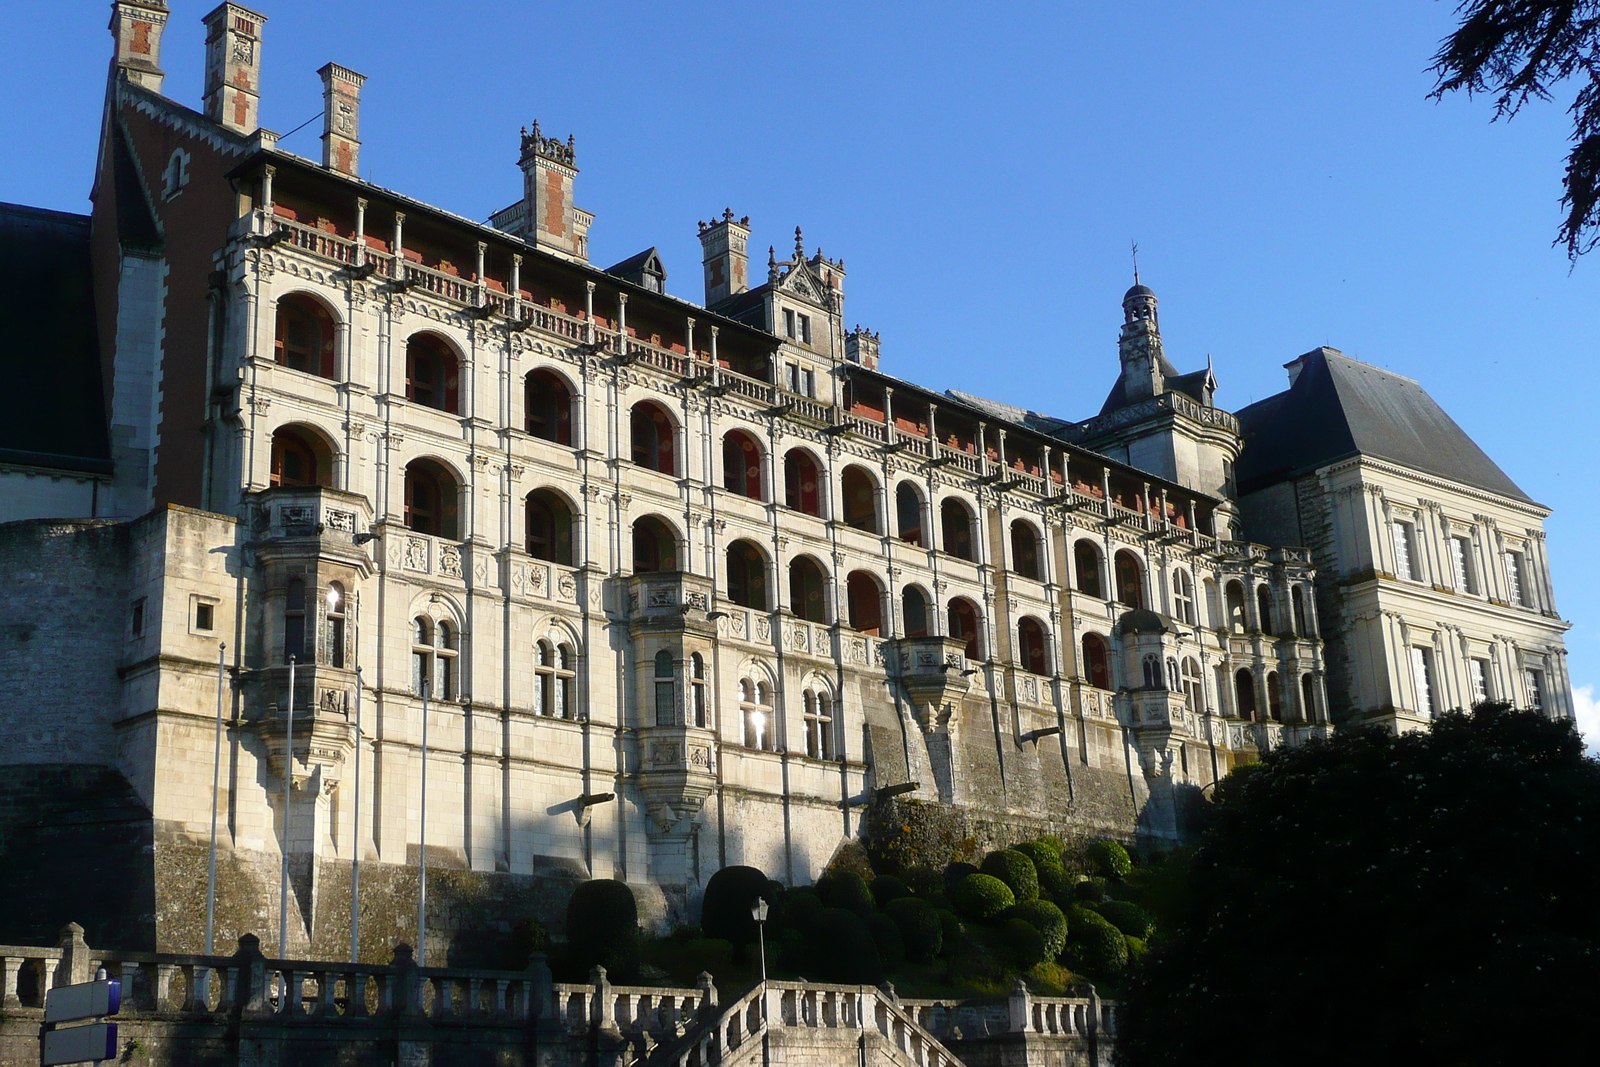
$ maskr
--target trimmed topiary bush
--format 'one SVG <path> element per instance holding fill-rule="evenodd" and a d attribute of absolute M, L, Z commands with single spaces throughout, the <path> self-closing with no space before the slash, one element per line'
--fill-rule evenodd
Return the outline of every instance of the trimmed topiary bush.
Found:
<path fill-rule="evenodd" d="M 1034 863 L 1036 868 L 1042 864 L 1051 863 L 1059 865 L 1061 861 L 1061 854 L 1040 841 L 1027 841 L 1011 846 L 1011 848 L 1028 856 Z"/>
<path fill-rule="evenodd" d="M 1056 862 L 1065 865 L 1067 844 L 1059 835 L 1039 835 L 1036 840 L 1041 844 L 1053 850 L 1055 854 Z"/>
<path fill-rule="evenodd" d="M 966 936 L 965 928 L 956 912 L 950 909 L 936 909 L 936 913 L 939 917 L 944 945 L 941 951 L 955 944 Z"/>
<path fill-rule="evenodd" d="M 781 903 L 775 910 L 775 916 L 779 925 L 805 933 L 815 919 L 825 909 L 825 905 L 814 887 L 806 886 L 797 888 L 786 893 Z"/>
<path fill-rule="evenodd" d="M 937 893 L 945 893 L 945 885 L 942 872 L 932 867 L 918 866 L 903 871 L 901 876 L 908 889 L 916 896 L 927 898 Z"/>
<path fill-rule="evenodd" d="M 893 919 L 881 912 L 874 912 L 866 917 L 866 925 L 877 951 L 881 965 L 885 968 L 894 968 L 904 961 L 905 955 L 904 945 L 898 926 Z"/>
<path fill-rule="evenodd" d="M 952 898 L 961 914 L 975 921 L 986 921 L 996 917 L 1015 903 L 1015 897 L 1010 888 L 1000 879 L 984 873 L 973 873 L 966 876 L 955 889 Z"/>
<path fill-rule="evenodd" d="M 1020 970 L 1026 970 L 1047 959 L 1045 939 L 1034 926 L 1022 918 L 1008 918 L 1001 924 L 999 938 L 1010 963 Z"/>
<path fill-rule="evenodd" d="M 1128 951 L 1128 967 L 1133 968 L 1138 967 L 1148 955 L 1148 947 L 1146 942 L 1141 938 L 1129 936 L 1124 936 Z"/>
<path fill-rule="evenodd" d="M 1008 918 L 1019 918 L 1030 923 L 1040 934 L 1044 941 L 1045 958 L 1053 958 L 1064 949 L 1068 934 L 1068 922 L 1061 908 L 1049 901 L 1037 900 L 1013 906 L 1006 914 Z"/>
<path fill-rule="evenodd" d="M 1132 861 L 1126 849 L 1119 843 L 1109 840 L 1102 840 L 1091 843 L 1085 850 L 1085 857 L 1093 873 L 1109 879 L 1123 879 L 1132 871 Z"/>
<path fill-rule="evenodd" d="M 854 984 L 876 984 L 881 976 L 881 966 L 876 945 L 863 918 L 852 910 L 841 908 L 829 908 L 818 916 L 812 928 L 807 954 L 806 975 L 816 981 Z"/>
<path fill-rule="evenodd" d="M 1130 902 L 1112 900 L 1100 904 L 1097 909 L 1100 915 L 1117 927 L 1120 931 L 1130 938 L 1147 939 L 1154 925 L 1153 917 L 1142 908 Z"/>
<path fill-rule="evenodd" d="M 901 897 L 889 902 L 884 910 L 899 929 L 906 957 L 914 962 L 925 962 L 937 956 L 942 949 L 944 934 L 940 913 L 928 902 L 914 897 Z"/>
<path fill-rule="evenodd" d="M 1036 868 L 1028 856 L 1016 850 L 1005 849 L 991 852 L 985 856 L 981 868 L 982 872 L 999 879 L 1008 886 L 1017 902 L 1031 901 L 1038 897 L 1039 885 Z"/>
<path fill-rule="evenodd" d="M 1062 907 L 1070 905 L 1076 876 L 1070 874 L 1058 863 L 1042 863 L 1036 865 L 1041 898 L 1047 898 Z"/>
<path fill-rule="evenodd" d="M 870 889 L 875 902 L 880 909 L 892 900 L 911 895 L 908 887 L 902 880 L 893 876 L 884 875 L 876 878 L 870 883 Z"/>
<path fill-rule="evenodd" d="M 948 864 L 943 870 L 944 887 L 946 894 L 952 894 L 955 888 L 967 875 L 978 872 L 979 868 L 971 863 L 959 861 Z"/>
<path fill-rule="evenodd" d="M 825 875 L 817 884 L 817 890 L 827 908 L 843 908 L 864 916 L 874 910 L 873 895 L 865 879 L 853 870 L 838 870 Z"/>
<path fill-rule="evenodd" d="M 763 871 L 749 866 L 730 866 L 717 871 L 707 883 L 702 903 L 701 927 L 707 938 L 729 940 L 735 947 L 735 959 L 742 959 L 742 946 L 757 938 L 756 924 L 750 912 L 752 903 L 767 892 L 768 880 Z"/>
<path fill-rule="evenodd" d="M 1080 902 L 1097 903 L 1106 899 L 1105 884 L 1102 878 L 1083 878 L 1074 884 L 1072 895 L 1074 900 Z"/>
<path fill-rule="evenodd" d="M 567 937 L 571 962 L 586 971 L 596 965 L 604 966 L 616 980 L 627 981 L 637 974 L 639 966 L 640 935 L 636 903 L 632 891 L 624 882 L 608 879 L 580 883 L 569 899 L 567 911 Z"/>
<path fill-rule="evenodd" d="M 1124 934 L 1097 912 L 1080 905 L 1072 908 L 1068 914 L 1068 954 L 1074 964 L 1091 975 L 1114 977 L 1122 972 L 1128 961 L 1128 948 Z"/>

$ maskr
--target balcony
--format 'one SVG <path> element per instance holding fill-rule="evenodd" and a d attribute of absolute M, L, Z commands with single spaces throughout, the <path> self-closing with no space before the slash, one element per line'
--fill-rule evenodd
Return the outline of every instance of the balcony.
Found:
<path fill-rule="evenodd" d="M 355 535 L 370 526 L 372 512 L 366 497 L 321 486 L 273 487 L 253 495 L 251 513 L 252 535 L 255 540 L 285 540 L 305 538 L 317 538 L 353 546 Z"/>

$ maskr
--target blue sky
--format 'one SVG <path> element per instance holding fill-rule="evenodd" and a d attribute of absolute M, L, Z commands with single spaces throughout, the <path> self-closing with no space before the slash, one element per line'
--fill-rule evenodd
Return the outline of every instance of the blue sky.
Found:
<path fill-rule="evenodd" d="M 590 251 L 602 265 L 658 245 L 675 294 L 701 298 L 696 222 L 728 206 L 753 218 L 752 249 L 791 248 L 793 227 L 847 266 L 847 317 L 882 332 L 885 370 L 930 385 L 959 388 L 1076 419 L 1096 412 L 1112 378 L 1130 241 L 1138 241 L 1143 279 L 1160 294 L 1166 350 L 1183 371 L 1214 357 L 1224 405 L 1235 409 L 1284 387 L 1283 362 L 1320 343 L 1417 378 L 1528 493 L 1556 510 L 1548 523 L 1558 605 L 1570 621 L 1571 673 L 1580 689 L 1600 685 L 1600 578 L 1580 547 L 1600 521 L 1594 473 L 1600 435 L 1592 409 L 1600 252 L 1572 268 L 1552 242 L 1568 127 L 1560 103 L 1532 107 L 1514 122 L 1493 124 L 1488 100 L 1427 101 L 1429 56 L 1452 25 L 1452 5 L 1437 2 L 1044 4 L 852 3 L 538 3 L 258 0 L 265 15 L 263 125 L 285 132 L 320 113 L 319 67 L 330 59 L 365 73 L 363 171 L 374 181 L 478 219 L 517 197 L 517 128 L 538 118 L 548 134 L 578 136 L 578 203 L 597 214 Z M 0 53 L 0 200 L 85 211 L 109 47 L 106 4 L 80 1 L 12 9 Z M 175 0 L 163 50 L 169 96 L 198 107 L 206 4 Z M 315 157 L 319 123 L 311 122 L 283 146 Z"/>

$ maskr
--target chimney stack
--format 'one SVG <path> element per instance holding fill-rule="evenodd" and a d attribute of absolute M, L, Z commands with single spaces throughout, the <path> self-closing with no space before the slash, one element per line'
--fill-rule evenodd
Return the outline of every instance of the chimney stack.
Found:
<path fill-rule="evenodd" d="M 705 305 L 710 308 L 748 290 L 748 270 L 747 241 L 751 231 L 748 216 L 736 220 L 731 209 L 725 209 L 721 219 L 698 224 L 699 237 L 702 244 L 705 285 Z"/>
<path fill-rule="evenodd" d="M 569 136 L 566 142 L 543 136 L 536 120 L 531 135 L 525 128 L 522 132 L 519 164 L 524 174 L 523 216 L 520 236 L 538 246 L 555 249 L 587 260 L 587 231 L 593 216 L 575 207 L 573 200 L 574 183 L 578 170 L 575 165 L 575 139 Z"/>
<path fill-rule="evenodd" d="M 133 83 L 157 93 L 162 91 L 164 74 L 159 65 L 161 37 L 170 12 L 164 0 L 120 0 L 113 3 L 110 26 L 116 45 L 114 71 L 123 74 Z"/>
<path fill-rule="evenodd" d="M 203 111 L 208 118 L 235 132 L 248 135 L 259 127 L 260 66 L 261 28 L 267 18 L 241 5 L 229 2 L 222 4 L 202 19 L 207 30 L 204 102 Z"/>
<path fill-rule="evenodd" d="M 323 81 L 325 110 L 323 135 L 323 166 L 353 176 L 358 175 L 359 149 L 359 114 L 360 92 L 365 80 L 365 76 L 330 62 L 318 72 Z"/>

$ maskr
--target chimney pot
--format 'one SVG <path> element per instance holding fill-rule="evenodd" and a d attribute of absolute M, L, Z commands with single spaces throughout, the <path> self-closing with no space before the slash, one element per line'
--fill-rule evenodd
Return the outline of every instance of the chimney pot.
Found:
<path fill-rule="evenodd" d="M 130 82 L 160 94 L 163 86 L 164 73 L 159 65 L 162 34 L 170 12 L 164 0 L 119 0 L 113 4 L 110 25 L 116 47 L 112 74 L 126 76 Z"/>
<path fill-rule="evenodd" d="M 702 227 L 697 234 L 702 244 L 705 285 L 705 305 L 711 307 L 748 290 L 748 267 L 747 242 L 750 232 L 748 216 L 736 221 L 730 208 L 725 210 L 721 217 Z"/>
<path fill-rule="evenodd" d="M 223 3 L 203 18 L 207 30 L 204 111 L 206 117 L 237 133 L 251 135 L 259 126 L 261 51 L 261 29 L 267 17 L 235 3 Z"/>
<path fill-rule="evenodd" d="M 331 62 L 319 70 L 324 88 L 323 166 L 353 176 L 358 174 L 360 142 L 359 135 L 359 117 L 360 95 L 365 76 Z"/>

